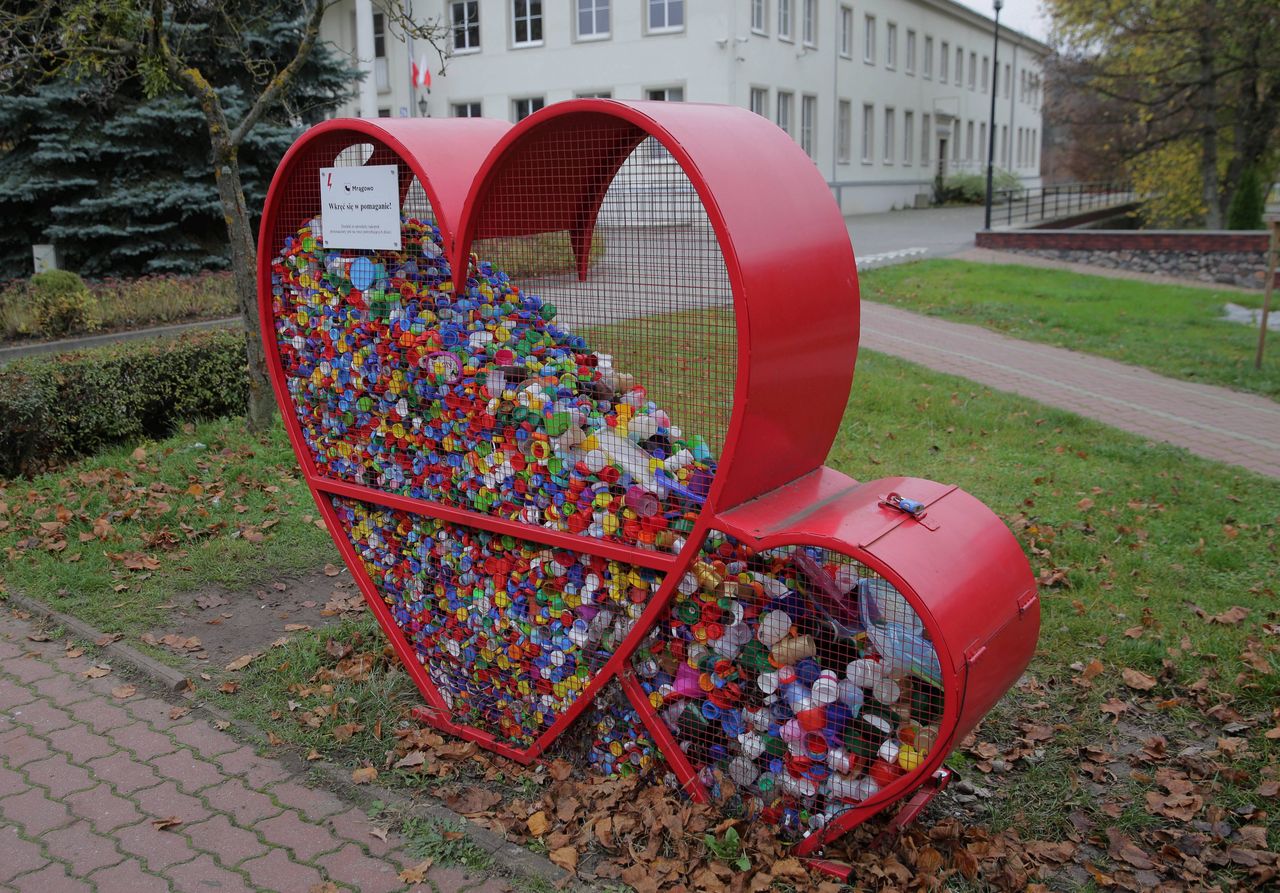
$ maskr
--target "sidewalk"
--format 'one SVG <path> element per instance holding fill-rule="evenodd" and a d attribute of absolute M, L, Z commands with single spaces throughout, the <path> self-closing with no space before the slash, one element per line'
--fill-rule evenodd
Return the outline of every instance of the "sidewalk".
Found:
<path fill-rule="evenodd" d="M 276 891 L 280 893 L 331 893 L 338 890 L 383 893 L 408 889 L 397 873 L 418 863 L 396 835 L 374 836 L 374 826 L 362 811 L 328 793 L 310 788 L 282 762 L 257 756 L 252 748 L 137 685 L 135 694 L 118 674 L 91 679 L 83 675 L 95 662 L 87 655 L 67 657 L 63 641 L 34 642 L 36 627 L 6 610 L 0 617 L 0 890 L 45 893 L 95 890 L 104 893 Z M 502 893 L 511 887 L 497 880 L 469 876 L 457 868 L 433 867 L 414 891 Z"/>
<path fill-rule="evenodd" d="M 1223 388 L 1167 378 L 1141 368 L 1061 348 L 1018 340 L 975 326 L 931 318 L 870 301 L 861 302 L 861 346 L 916 362 L 929 368 L 1034 399 L 1154 440 L 1170 443 L 1204 457 L 1234 464 L 1271 477 L 1280 477 L 1280 404 L 1266 398 Z"/>

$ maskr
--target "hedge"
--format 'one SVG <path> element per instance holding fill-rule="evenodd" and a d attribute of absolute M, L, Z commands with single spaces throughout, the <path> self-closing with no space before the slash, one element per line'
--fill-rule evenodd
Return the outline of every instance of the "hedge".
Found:
<path fill-rule="evenodd" d="M 171 434 L 182 421 L 243 413 L 247 395 L 244 333 L 226 330 L 211 330 L 185 334 L 179 338 L 125 342 L 93 350 L 26 358 L 0 368 L 0 477 L 29 474 L 123 441 Z"/>

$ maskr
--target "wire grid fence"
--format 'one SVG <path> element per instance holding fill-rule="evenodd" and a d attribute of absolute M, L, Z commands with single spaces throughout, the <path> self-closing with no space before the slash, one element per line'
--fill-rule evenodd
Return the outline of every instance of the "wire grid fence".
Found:
<path fill-rule="evenodd" d="M 617 127 L 548 139 L 534 165 L 523 166 L 479 211 L 480 235 L 473 247 L 465 288 L 455 293 L 444 241 L 423 188 L 402 167 L 402 250 L 393 252 L 327 248 L 319 214 L 319 182 L 290 184 L 274 238 L 273 300 L 278 350 L 303 434 L 320 475 L 541 526 L 651 549 L 677 549 L 710 490 L 732 407 L 736 354 L 732 291 L 721 251 L 705 210 L 682 170 L 659 143 L 634 137 L 620 166 L 594 162 L 594 149 L 618 148 Z M 309 146 L 325 166 L 397 163 L 385 146 L 334 136 Z M 489 220 L 514 222 L 508 234 L 486 235 Z"/>
<path fill-rule="evenodd" d="M 723 534 L 711 533 L 690 573 L 683 578 L 658 637 L 635 654 L 631 665 L 661 719 L 709 793 L 728 815 L 775 824 L 785 838 L 796 839 L 824 826 L 842 812 L 920 769 L 938 739 L 944 703 L 939 659 L 918 615 L 894 586 L 851 557 L 825 549 L 797 545 L 757 552 Z"/>
<path fill-rule="evenodd" d="M 331 500 L 343 529 L 402 632 L 452 712 L 454 722 L 488 731 L 500 740 L 517 747 L 528 747 L 575 701 L 633 627 L 663 579 L 658 572 L 445 521 L 384 508 L 336 496 Z"/>

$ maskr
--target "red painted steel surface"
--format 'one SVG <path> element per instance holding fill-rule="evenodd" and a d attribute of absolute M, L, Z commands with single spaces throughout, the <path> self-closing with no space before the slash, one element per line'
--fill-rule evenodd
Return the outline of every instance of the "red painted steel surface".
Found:
<path fill-rule="evenodd" d="M 530 762 L 576 718 L 606 682 L 616 676 L 691 797 L 706 800 L 706 790 L 627 666 L 636 646 L 671 603 L 676 582 L 689 567 L 705 532 L 718 529 L 758 549 L 795 544 L 820 547 L 854 558 L 894 585 L 917 612 L 935 647 L 944 674 L 943 736 L 918 771 L 909 772 L 798 845 L 803 854 L 929 782 L 951 748 L 1019 677 L 1034 649 L 1040 620 L 1034 580 L 1014 537 L 988 508 L 956 488 L 914 478 L 889 478 L 862 485 L 822 465 L 849 399 L 858 335 L 856 270 L 843 219 L 811 161 L 788 135 L 743 109 L 680 103 L 584 100 L 555 104 L 514 126 L 482 119 L 331 121 L 311 129 L 286 153 L 269 190 L 259 236 L 259 310 L 273 387 L 305 478 L 349 568 L 402 661 L 428 702 L 420 714 L 436 726 L 523 762 Z M 333 162 L 318 150 L 342 139 L 373 144 L 368 164 L 402 164 L 402 193 L 414 176 L 422 183 L 444 235 L 445 249 L 460 285 L 474 240 L 561 230 L 570 231 L 579 277 L 590 276 L 587 256 L 605 192 L 624 160 L 646 136 L 661 142 L 687 175 L 711 221 L 732 287 L 738 343 L 732 417 L 710 494 L 683 551 L 673 555 L 538 528 L 460 508 L 329 479 L 317 472 L 295 415 L 278 358 L 272 314 L 272 251 L 297 222 L 283 217 L 285 207 L 319 207 L 318 169 Z M 483 730 L 456 723 L 337 521 L 329 496 L 343 496 L 668 572 L 667 579 L 636 625 L 574 703 L 526 749 L 513 747 Z M 891 491 L 927 504 L 921 519 L 880 503 Z M 589 130 L 592 144 L 567 155 L 561 149 Z"/>

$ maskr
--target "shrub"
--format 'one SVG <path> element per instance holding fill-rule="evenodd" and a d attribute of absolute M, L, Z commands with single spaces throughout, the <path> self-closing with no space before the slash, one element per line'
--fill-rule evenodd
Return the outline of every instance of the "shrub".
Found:
<path fill-rule="evenodd" d="M 1247 166 L 1242 172 L 1235 192 L 1232 197 L 1228 208 L 1227 221 L 1227 230 L 1256 230 L 1263 229 L 1263 215 L 1265 204 L 1264 191 L 1256 170 Z"/>
<path fill-rule="evenodd" d="M 939 190 L 935 184 L 935 204 L 984 204 L 986 196 L 986 176 L 984 168 L 984 172 L 956 174 L 946 178 Z M 1018 176 L 1009 171 L 996 168 L 993 172 L 993 201 L 1001 200 L 1000 191 L 1012 191 L 1015 197 L 1024 191 Z"/>
<path fill-rule="evenodd" d="M 32 472 L 130 439 L 166 437 L 184 420 L 222 416 L 243 412 L 247 394 L 244 335 L 239 331 L 213 330 L 186 334 L 179 338 L 126 342 L 99 349 L 23 359 L 0 368 L 0 445 L 0 476 L 8 477 Z"/>
<path fill-rule="evenodd" d="M 35 322 L 39 331 L 53 337 L 59 337 L 74 331 L 92 331 L 100 325 L 101 321 L 98 303 L 80 277 L 74 272 L 54 269 L 37 274 L 30 279 L 30 299 Z"/>

